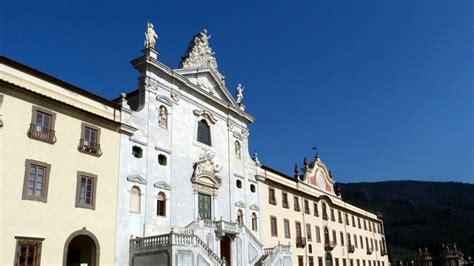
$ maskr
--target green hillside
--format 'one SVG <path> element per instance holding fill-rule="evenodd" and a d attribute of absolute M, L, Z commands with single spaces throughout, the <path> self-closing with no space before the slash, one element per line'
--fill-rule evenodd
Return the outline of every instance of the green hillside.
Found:
<path fill-rule="evenodd" d="M 387 182 L 342 184 L 343 188 L 343 199 L 356 205 L 369 210 L 382 212 L 385 225 L 386 237 L 389 248 L 389 254 L 393 263 L 394 261 L 411 259 L 419 247 L 426 247 L 433 252 L 443 243 L 457 243 L 465 255 L 474 256 L 474 185 L 464 183 L 444 182 L 394 181 Z"/>

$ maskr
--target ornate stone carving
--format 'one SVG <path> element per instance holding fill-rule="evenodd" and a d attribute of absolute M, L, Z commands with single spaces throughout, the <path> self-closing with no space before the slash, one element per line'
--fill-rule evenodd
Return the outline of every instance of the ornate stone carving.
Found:
<path fill-rule="evenodd" d="M 172 91 L 171 92 L 171 97 L 175 102 L 179 102 L 181 100 L 181 96 L 180 93 L 174 90 Z"/>
<path fill-rule="evenodd" d="M 156 91 L 159 84 L 160 83 L 156 80 L 149 77 L 146 77 L 143 81 L 143 87 L 145 87 L 145 89 Z"/>
<path fill-rule="evenodd" d="M 234 144 L 235 154 L 236 158 L 240 159 L 241 157 L 241 146 L 240 142 L 236 140 Z"/>
<path fill-rule="evenodd" d="M 147 28 L 145 32 L 145 36 L 144 47 L 147 48 L 155 48 L 156 42 L 158 38 L 157 34 L 155 33 L 153 24 L 149 22 L 147 22 Z"/>
<path fill-rule="evenodd" d="M 214 69 L 218 75 L 221 80 L 224 81 L 224 76 L 219 73 L 216 59 L 214 56 L 215 54 L 212 50 L 209 45 L 209 40 L 211 36 L 207 34 L 207 29 L 204 29 L 203 31 L 195 35 L 192 40 L 189 44 L 188 48 L 185 54 L 181 59 L 179 66 L 180 68 L 193 67 L 210 67 Z"/>
<path fill-rule="evenodd" d="M 200 156 L 198 161 L 194 163 L 194 173 L 192 178 L 192 182 L 211 187 L 216 188 L 220 187 L 222 179 L 221 180 L 220 173 L 223 167 L 214 162 L 214 153 L 207 149 L 203 149 L 203 154 Z"/>

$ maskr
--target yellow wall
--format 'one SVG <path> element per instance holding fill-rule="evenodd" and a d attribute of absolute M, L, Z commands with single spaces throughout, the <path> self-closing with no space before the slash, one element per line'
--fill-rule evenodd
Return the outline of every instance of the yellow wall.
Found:
<path fill-rule="evenodd" d="M 325 266 L 324 231 L 324 225 L 329 228 L 330 241 L 333 241 L 332 230 L 336 230 L 337 241 L 337 245 L 331 252 L 333 259 L 333 266 L 335 266 L 334 258 L 339 258 L 339 266 L 343 266 L 342 258 L 346 258 L 347 266 L 350 266 L 349 259 L 354 259 L 354 266 L 357 266 L 356 259 L 360 259 L 360 266 L 363 266 L 362 260 L 371 260 L 373 266 L 373 260 L 384 262 L 384 266 L 388 266 L 388 256 L 380 256 L 380 245 L 375 251 L 375 242 L 373 253 L 368 256 L 365 241 L 365 237 L 369 237 L 378 241 L 382 239 L 383 235 L 365 230 L 362 221 L 362 229 L 357 228 L 357 217 L 364 218 L 368 221 L 379 222 L 377 216 L 373 214 L 346 203 L 340 199 L 313 188 L 304 183 L 297 183 L 269 171 L 265 171 L 265 178 L 262 185 L 262 201 L 263 207 L 262 220 L 264 231 L 264 235 L 263 243 L 265 248 L 273 247 L 279 243 L 286 245 L 291 244 L 293 265 L 298 265 L 298 256 L 304 256 L 304 263 L 308 266 L 308 256 L 313 256 L 314 260 L 314 265 L 318 265 L 318 257 L 323 257 L 323 262 Z M 301 222 L 301 236 L 306 238 L 306 224 L 311 224 L 311 231 L 312 241 L 306 240 L 307 245 L 303 248 L 296 248 L 296 221 Z M 351 244 L 354 245 L 353 235 L 356 234 L 358 239 L 358 248 L 356 248 L 354 253 L 348 253 L 347 246 L 348 245 L 346 237 L 347 233 L 351 234 Z M 331 199 L 332 203 L 327 200 L 327 213 L 329 218 L 328 222 L 322 219 L 322 203 L 321 196 L 325 196 Z M 277 219 L 278 237 L 271 236 L 270 217 L 274 215 Z M 274 188 L 277 205 L 269 204 L 269 188 Z M 282 191 L 286 191 L 288 195 L 289 208 L 287 209 L 282 207 Z M 284 229 L 284 219 L 288 219 L 289 223 L 291 239 L 285 238 Z M 295 194 L 299 198 L 300 212 L 294 210 L 294 198 Z M 310 214 L 305 214 L 304 209 L 304 198 L 309 201 Z M 316 226 L 320 227 L 321 242 L 317 244 L 316 235 Z M 314 216 L 313 202 L 317 202 L 318 206 L 319 216 Z M 346 211 L 349 215 L 350 226 L 345 225 L 345 215 Z M 331 221 L 330 208 L 334 208 L 335 222 Z M 344 232 L 344 246 L 341 246 L 340 236 L 340 232 Z M 352 227 L 352 215 L 356 215 L 356 228 Z M 340 210 L 342 215 L 343 223 L 339 223 L 338 218 L 338 210 Z M 363 236 L 364 248 L 362 249 L 359 243 L 360 236 Z M 312 244 L 312 253 L 309 253 L 308 244 Z M 369 266 L 367 261 L 365 266 Z"/>
<path fill-rule="evenodd" d="M 21 236 L 45 238 L 42 245 L 41 265 L 62 265 L 65 241 L 72 233 L 85 227 L 97 237 L 100 247 L 100 265 L 113 265 L 114 259 L 117 189 L 119 161 L 120 136 L 117 125 L 84 113 L 70 107 L 58 104 L 53 101 L 26 93 L 23 89 L 0 84 L 0 94 L 4 94 L 3 105 L 0 111 L 4 124 L 0 131 L 0 155 L 1 193 L 0 210 L 1 222 L 0 265 L 12 265 L 14 261 L 16 242 L 15 236 Z M 21 199 L 25 172 L 25 159 L 37 160 L 51 165 L 47 199 L 47 203 Z M 54 145 L 28 138 L 27 133 L 31 119 L 33 105 L 42 107 L 56 113 L 55 129 L 57 140 Z M 95 210 L 75 207 L 77 179 L 77 171 L 89 172 L 98 176 L 95 206 Z M 99 157 L 79 152 L 78 148 L 82 122 L 86 122 L 101 128 L 100 143 L 103 154 Z M 106 117 L 113 117 L 113 110 L 104 107 L 99 113 Z M 86 106 L 91 104 L 88 99 L 88 103 L 78 103 L 77 106 Z M 34 90 L 42 94 L 42 88 L 38 87 Z M 29 79 L 24 74 L 22 79 Z M 2 74 L 1 79 L 7 79 Z M 31 78 L 31 83 L 37 78 Z M 97 109 L 102 105 L 96 104 Z M 96 111 L 91 107 L 89 111 Z"/>

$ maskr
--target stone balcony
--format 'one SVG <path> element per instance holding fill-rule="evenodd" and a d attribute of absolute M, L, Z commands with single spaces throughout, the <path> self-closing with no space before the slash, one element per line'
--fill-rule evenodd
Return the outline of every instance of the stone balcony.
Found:
<path fill-rule="evenodd" d="M 354 253 L 355 251 L 355 246 L 353 245 L 348 245 L 348 252 L 350 253 Z"/>
<path fill-rule="evenodd" d="M 373 252 L 373 248 L 367 248 L 367 255 L 371 255 Z"/>
<path fill-rule="evenodd" d="M 221 235 L 229 234 L 230 235 L 236 235 L 240 233 L 241 231 L 240 225 L 238 223 L 234 223 L 223 221 L 216 221 L 215 224 L 217 233 Z"/>
<path fill-rule="evenodd" d="M 324 245 L 325 249 L 325 250 L 330 251 L 328 250 L 333 250 L 336 245 L 336 242 L 334 241 L 326 241 Z"/>
<path fill-rule="evenodd" d="M 306 245 L 306 239 L 305 237 L 297 236 L 296 239 L 296 245 L 297 249 L 299 247 L 304 248 Z"/>

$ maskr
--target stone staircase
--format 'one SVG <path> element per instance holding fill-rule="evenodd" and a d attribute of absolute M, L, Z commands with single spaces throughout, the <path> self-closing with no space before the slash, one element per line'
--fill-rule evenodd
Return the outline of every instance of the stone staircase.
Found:
<path fill-rule="evenodd" d="M 261 266 L 271 266 L 278 262 L 278 260 L 280 260 L 284 257 L 281 255 L 285 255 L 289 256 L 289 262 L 287 261 L 282 262 L 284 263 L 278 263 L 278 265 L 291 265 L 291 246 L 289 245 L 283 245 L 279 244 L 272 248 L 268 248 L 264 249 L 264 254 L 256 265 Z"/>

